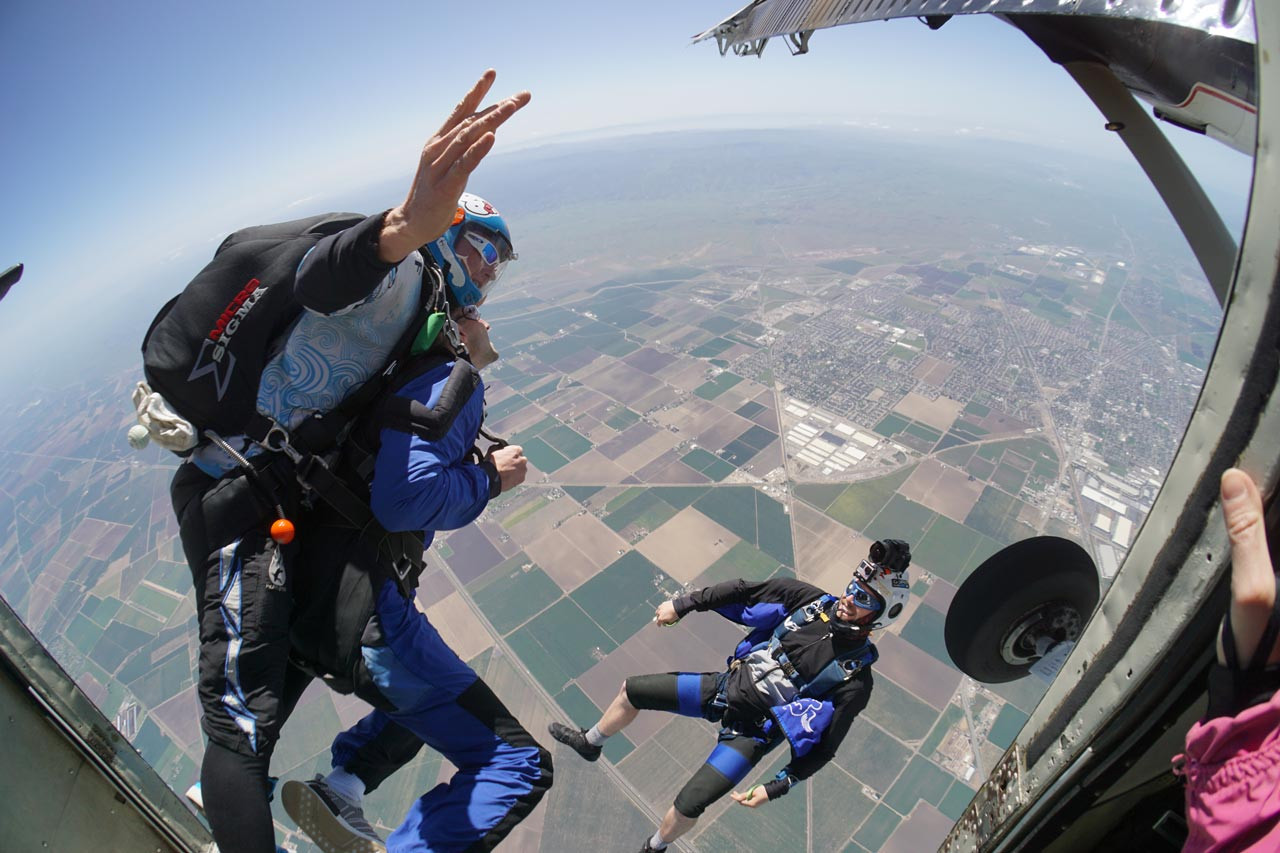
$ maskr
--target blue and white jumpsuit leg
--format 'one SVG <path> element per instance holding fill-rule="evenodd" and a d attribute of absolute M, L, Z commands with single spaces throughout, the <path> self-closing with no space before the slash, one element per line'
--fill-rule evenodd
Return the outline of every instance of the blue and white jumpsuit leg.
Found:
<path fill-rule="evenodd" d="M 458 768 L 453 777 L 422 795 L 409 810 L 404 821 L 387 840 L 390 853 L 436 853 L 491 850 L 533 809 L 552 783 L 551 755 L 526 731 L 479 676 L 456 655 L 413 602 L 402 595 L 394 582 L 386 581 L 377 594 L 376 617 L 378 631 L 367 632 L 361 655 L 377 695 L 362 697 L 390 710 L 376 710 L 335 740 L 332 751 L 334 766 L 344 766 L 391 722 L 406 727 Z"/>

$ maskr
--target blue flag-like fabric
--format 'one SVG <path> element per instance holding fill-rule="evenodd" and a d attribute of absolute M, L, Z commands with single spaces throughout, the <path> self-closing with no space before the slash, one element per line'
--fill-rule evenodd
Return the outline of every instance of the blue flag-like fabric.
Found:
<path fill-rule="evenodd" d="M 828 701 L 821 701 L 810 698 L 802 698 L 785 705 L 773 706 L 771 713 L 781 732 L 787 739 L 796 757 L 803 757 L 820 741 L 834 714 L 834 705 Z"/>

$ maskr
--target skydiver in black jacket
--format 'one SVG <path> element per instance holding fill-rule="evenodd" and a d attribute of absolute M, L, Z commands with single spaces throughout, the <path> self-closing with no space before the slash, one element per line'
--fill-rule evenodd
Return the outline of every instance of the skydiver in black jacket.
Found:
<path fill-rule="evenodd" d="M 870 666 L 878 656 L 870 634 L 900 617 L 909 593 L 909 548 L 906 542 L 890 540 L 873 544 L 870 557 L 860 563 L 843 596 L 830 595 L 808 583 L 784 577 L 760 582 L 732 580 L 688 593 L 658 606 L 653 621 L 670 626 L 689 612 L 712 610 L 753 630 L 736 647 L 724 672 L 655 674 L 630 677 L 597 724 L 587 731 L 552 722 L 549 733 L 588 761 L 598 759 L 605 739 L 629 725 L 643 708 L 703 718 L 721 725 L 717 746 L 676 797 L 654 836 L 644 842 L 642 853 L 659 851 L 692 828 L 707 806 L 734 788 L 770 750 L 786 739 L 791 747 L 791 761 L 774 779 L 731 797 L 750 809 L 782 796 L 831 760 L 855 718 L 867 704 L 873 683 Z"/>

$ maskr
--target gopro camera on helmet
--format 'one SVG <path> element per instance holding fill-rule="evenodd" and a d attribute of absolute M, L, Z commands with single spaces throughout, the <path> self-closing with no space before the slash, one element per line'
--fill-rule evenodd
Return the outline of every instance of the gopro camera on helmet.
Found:
<path fill-rule="evenodd" d="M 874 542 L 870 547 L 868 557 L 863 559 L 855 571 L 854 577 L 865 581 L 881 575 L 900 574 L 908 568 L 911 560 L 910 547 L 906 541 L 887 539 Z"/>
<path fill-rule="evenodd" d="M 862 559 L 853 573 L 853 578 L 846 590 L 846 595 L 852 595 L 859 605 L 871 612 L 856 626 L 857 630 L 872 630 L 886 627 L 897 619 L 903 613 L 909 598 L 910 588 L 910 578 L 907 572 L 911 558 L 909 543 L 901 540 L 886 539 L 873 542 L 867 557 Z M 866 594 L 872 600 L 865 604 L 858 601 L 858 592 Z"/>

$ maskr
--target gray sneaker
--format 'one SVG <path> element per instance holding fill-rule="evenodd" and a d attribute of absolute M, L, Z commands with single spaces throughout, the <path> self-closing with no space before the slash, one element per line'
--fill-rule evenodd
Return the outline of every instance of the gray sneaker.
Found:
<path fill-rule="evenodd" d="M 558 722 L 551 722 L 548 728 L 550 734 L 557 741 L 570 747 L 583 758 L 589 761 L 596 761 L 602 753 L 602 747 L 590 744 L 586 738 L 586 730 L 570 728 Z"/>
<path fill-rule="evenodd" d="M 386 853 L 385 843 L 364 817 L 362 809 L 329 787 L 322 776 L 318 775 L 314 779 L 304 782 L 289 779 L 282 787 L 282 800 L 286 812 L 324 853 Z"/>

